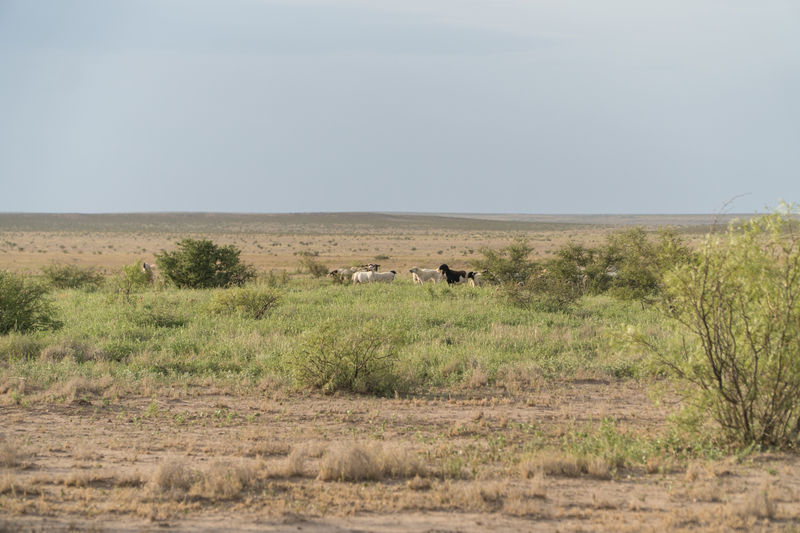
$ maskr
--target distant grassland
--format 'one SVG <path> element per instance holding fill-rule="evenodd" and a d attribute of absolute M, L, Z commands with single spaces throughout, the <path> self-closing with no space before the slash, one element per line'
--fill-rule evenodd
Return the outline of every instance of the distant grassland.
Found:
<path fill-rule="evenodd" d="M 377 231 L 388 232 L 473 231 L 509 231 L 532 232 L 586 229 L 593 226 L 610 226 L 629 225 L 654 226 L 705 227 L 704 232 L 715 220 L 715 215 L 535 215 L 513 214 L 445 214 L 381 213 L 302 213 L 280 214 L 178 213 L 84 214 L 44 214 L 0 213 L 0 231 L 130 232 L 247 233 L 367 233 Z M 723 215 L 717 222 L 725 223 L 734 218 L 747 218 L 747 215 Z"/>

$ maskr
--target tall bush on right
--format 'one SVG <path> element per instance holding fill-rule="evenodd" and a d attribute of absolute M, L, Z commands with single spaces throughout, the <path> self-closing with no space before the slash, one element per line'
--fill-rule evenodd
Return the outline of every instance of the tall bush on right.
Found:
<path fill-rule="evenodd" d="M 701 416 L 709 416 L 716 421 L 729 441 L 741 445 L 797 446 L 800 429 L 800 236 L 798 232 L 798 206 L 783 206 L 775 212 L 752 219 L 739 227 L 731 225 L 726 234 L 709 236 L 690 263 L 674 269 L 665 279 L 665 313 L 680 325 L 684 341 L 673 353 L 661 353 L 646 339 L 638 339 L 658 353 L 658 360 L 673 374 L 688 383 L 686 406 Z"/>

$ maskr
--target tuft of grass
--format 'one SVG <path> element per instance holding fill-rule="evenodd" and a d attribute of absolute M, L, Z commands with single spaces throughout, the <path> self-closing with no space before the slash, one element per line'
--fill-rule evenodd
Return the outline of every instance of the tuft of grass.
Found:
<path fill-rule="evenodd" d="M 185 460 L 176 456 L 168 456 L 157 467 L 151 479 L 152 483 L 157 490 L 164 492 L 183 492 L 188 491 L 192 484 L 192 473 L 187 465 Z"/>
<path fill-rule="evenodd" d="M 414 454 L 405 449 L 398 447 L 382 447 L 376 444 L 371 445 L 353 443 L 336 445 L 328 449 L 320 462 L 320 469 L 318 478 L 323 481 L 347 481 L 378 480 L 385 476 L 413 478 L 426 476 L 426 470 Z"/>
<path fill-rule="evenodd" d="M 30 466 L 27 460 L 28 455 L 21 449 L 18 443 L 0 434 L 0 467 L 5 468 L 26 468 Z"/>
<path fill-rule="evenodd" d="M 762 519 L 772 519 L 776 517 L 777 507 L 775 502 L 770 496 L 768 488 L 765 486 L 760 489 L 753 491 L 745 501 L 744 505 L 740 509 L 740 514 L 745 517 L 754 517 Z"/>
<path fill-rule="evenodd" d="M 243 463 L 237 465 L 223 461 L 215 461 L 200 475 L 200 479 L 193 488 L 205 497 L 225 499 L 235 499 L 240 497 L 243 489 L 251 485 L 255 478 L 255 474 L 252 465 Z"/>

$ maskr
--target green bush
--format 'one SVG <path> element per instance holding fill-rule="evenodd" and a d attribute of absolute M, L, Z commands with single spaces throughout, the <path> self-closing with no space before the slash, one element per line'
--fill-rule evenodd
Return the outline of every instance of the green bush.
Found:
<path fill-rule="evenodd" d="M 400 385 L 400 381 L 395 372 L 398 357 L 397 352 L 403 342 L 403 338 L 397 331 L 371 323 L 353 324 L 353 329 L 346 329 L 344 325 L 336 321 L 327 321 L 317 328 L 308 332 L 301 342 L 299 353 L 292 362 L 293 369 L 301 385 L 322 389 L 328 392 L 341 390 L 345 391 L 383 395 L 392 394 Z"/>
<path fill-rule="evenodd" d="M 5 334 L 12 331 L 23 332 L 58 328 L 61 324 L 55 317 L 55 310 L 50 300 L 47 287 L 37 283 L 23 276 L 8 272 L 0 272 L 0 334 Z"/>
<path fill-rule="evenodd" d="M 592 278 L 591 291 L 598 294 L 607 291 L 613 296 L 619 299 L 652 301 L 664 289 L 664 275 L 672 268 L 688 262 L 690 257 L 690 251 L 682 241 L 679 234 L 670 228 L 661 228 L 656 239 L 650 239 L 642 227 L 637 227 L 618 232 L 608 236 L 606 246 L 600 249 L 598 267 Z M 614 276 L 607 275 L 612 266 L 617 269 Z"/>
<path fill-rule="evenodd" d="M 683 340 L 679 348 L 671 352 L 657 349 L 651 340 L 641 337 L 636 339 L 650 348 L 664 368 L 689 384 L 686 401 L 689 414 L 715 420 L 728 440 L 739 445 L 797 446 L 800 429 L 800 240 L 797 221 L 797 206 L 783 206 L 780 210 L 751 220 L 738 227 L 731 225 L 726 234 L 709 236 L 689 264 L 678 267 L 666 277 L 664 313 L 679 324 Z"/>
<path fill-rule="evenodd" d="M 670 268 L 689 262 L 690 250 L 672 228 L 660 229 L 656 239 L 651 239 L 642 227 L 636 227 L 613 233 L 607 237 L 607 242 L 602 246 L 595 248 L 569 242 L 556 251 L 554 258 L 541 264 L 548 277 L 559 279 L 585 293 L 594 294 L 608 293 L 618 299 L 650 301 L 663 291 L 664 275 Z"/>
<path fill-rule="evenodd" d="M 104 273 L 99 271 L 94 266 L 84 267 L 57 262 L 53 262 L 51 265 L 45 266 L 40 269 L 44 277 L 49 283 L 53 287 L 61 289 L 77 289 L 81 288 L 94 289 L 99 288 L 102 284 L 104 280 Z"/>
<path fill-rule="evenodd" d="M 160 271 L 165 278 L 179 288 L 213 288 L 235 286 L 240 286 L 256 276 L 255 268 L 240 261 L 240 251 L 234 245 L 219 246 L 206 239 L 198 240 L 185 238 L 176 244 L 178 248 L 171 252 L 163 250 L 160 254 L 155 254 L 157 264 Z"/>
<path fill-rule="evenodd" d="M 210 312 L 217 314 L 239 315 L 255 319 L 261 319 L 266 317 L 270 311 L 279 305 L 281 299 L 280 295 L 271 290 L 242 288 L 235 288 L 218 292 L 212 297 L 208 308 Z"/>
<path fill-rule="evenodd" d="M 483 255 L 482 259 L 471 260 L 471 264 L 477 271 L 481 271 L 484 278 L 491 283 L 516 283 L 523 282 L 531 276 L 537 273 L 537 263 L 527 258 L 533 250 L 527 240 L 519 239 L 513 243 L 499 250 L 495 250 L 488 247 L 480 247 L 479 252 Z"/>

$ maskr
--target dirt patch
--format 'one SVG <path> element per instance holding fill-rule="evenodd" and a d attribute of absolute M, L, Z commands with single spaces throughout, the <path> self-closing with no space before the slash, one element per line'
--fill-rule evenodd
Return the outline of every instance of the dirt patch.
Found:
<path fill-rule="evenodd" d="M 247 396 L 168 394 L 109 402 L 88 397 L 71 403 L 0 407 L 0 473 L 0 530 L 191 531 L 633 531 L 680 530 L 703 531 L 788 531 L 800 521 L 800 465 L 795 455 L 761 454 L 738 462 L 730 459 L 685 463 L 665 458 L 621 465 L 579 465 L 559 451 L 559 441 L 581 435 L 581 429 L 613 417 L 618 430 L 644 437 L 662 435 L 667 411 L 648 400 L 646 383 L 588 380 L 560 383 L 512 397 L 503 390 L 484 388 L 456 394 L 445 391 L 408 399 L 384 399 L 276 391 Z"/>

